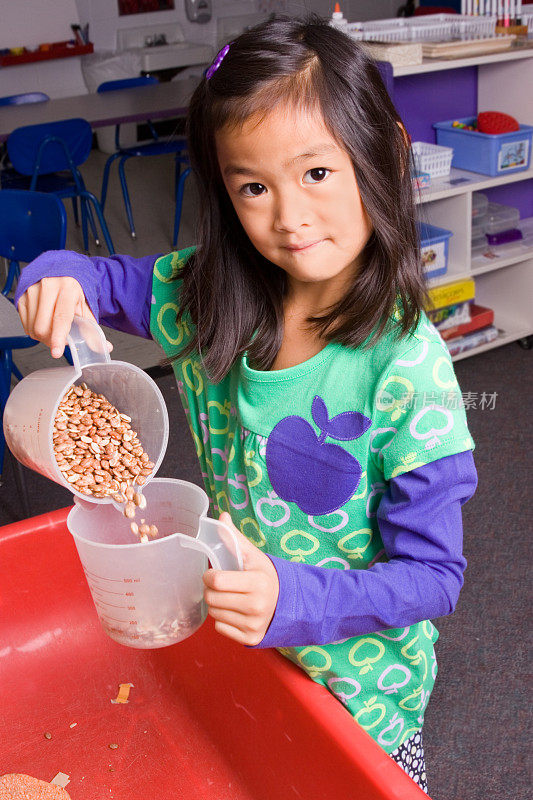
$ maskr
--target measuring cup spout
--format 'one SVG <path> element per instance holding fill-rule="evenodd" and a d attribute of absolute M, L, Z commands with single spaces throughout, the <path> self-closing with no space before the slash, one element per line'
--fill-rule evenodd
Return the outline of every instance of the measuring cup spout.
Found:
<path fill-rule="evenodd" d="M 73 365 L 79 375 L 81 372 L 81 368 L 88 364 L 103 363 L 111 362 L 106 340 L 103 331 L 97 323 L 88 318 L 85 318 L 75 315 L 72 322 L 70 331 L 67 339 L 72 355 Z"/>
<path fill-rule="evenodd" d="M 183 547 L 202 551 L 207 555 L 214 569 L 225 570 L 243 570 L 242 555 L 235 536 L 232 530 L 221 522 L 205 517 L 201 517 L 199 523 L 199 530 L 196 538 L 184 537 L 180 541 Z"/>

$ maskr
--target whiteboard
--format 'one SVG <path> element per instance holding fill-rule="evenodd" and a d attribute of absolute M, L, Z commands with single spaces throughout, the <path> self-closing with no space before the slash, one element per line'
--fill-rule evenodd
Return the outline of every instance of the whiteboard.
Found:
<path fill-rule="evenodd" d="M 26 46 L 32 49 L 42 43 L 66 40 L 75 38 L 69 25 L 80 22 L 75 0 L 0 0 L 0 48 L 13 48 L 19 46 Z"/>

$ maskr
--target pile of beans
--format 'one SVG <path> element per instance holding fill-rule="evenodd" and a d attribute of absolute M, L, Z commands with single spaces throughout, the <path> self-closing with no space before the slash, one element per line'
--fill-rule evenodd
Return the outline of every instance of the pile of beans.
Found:
<path fill-rule="evenodd" d="M 142 486 L 155 466 L 141 445 L 136 432 L 131 429 L 131 417 L 118 411 L 103 394 L 96 394 L 84 383 L 70 387 L 60 402 L 54 423 L 53 438 L 54 452 L 58 466 L 66 481 L 74 486 L 82 494 L 100 498 L 110 496 L 118 503 L 123 505 L 125 517 L 132 520 L 131 527 L 133 533 L 145 541 L 156 536 L 158 532 L 156 525 L 148 525 L 143 518 L 140 525 L 133 521 L 137 508 L 143 510 L 146 506 L 146 499 L 133 485 Z"/>

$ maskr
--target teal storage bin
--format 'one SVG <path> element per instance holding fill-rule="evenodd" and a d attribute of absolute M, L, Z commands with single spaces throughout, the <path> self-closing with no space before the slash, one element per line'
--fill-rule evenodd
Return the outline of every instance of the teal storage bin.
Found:
<path fill-rule="evenodd" d="M 522 171 L 528 169 L 530 164 L 533 126 L 521 125 L 519 130 L 514 132 L 494 135 L 452 127 L 453 120 L 435 123 L 433 126 L 436 131 L 437 144 L 454 148 L 452 166 L 474 172 L 494 176 Z M 470 125 L 476 122 L 476 116 L 454 120 Z"/>
<path fill-rule="evenodd" d="M 429 279 L 445 274 L 447 272 L 448 260 L 449 238 L 454 234 L 451 231 L 425 223 L 417 222 L 417 227 L 419 232 L 422 263 L 425 277 Z"/>

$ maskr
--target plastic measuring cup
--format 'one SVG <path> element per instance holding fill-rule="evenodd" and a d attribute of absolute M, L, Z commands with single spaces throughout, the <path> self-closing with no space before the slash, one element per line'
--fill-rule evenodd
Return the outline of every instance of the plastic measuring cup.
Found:
<path fill-rule="evenodd" d="M 207 611 L 203 596 L 202 576 L 210 560 L 214 568 L 242 570 L 242 559 L 233 532 L 221 523 L 206 517 L 209 502 L 206 493 L 194 484 L 176 479 L 155 478 L 144 490 L 151 522 L 158 526 L 159 537 L 146 543 L 133 543 L 129 520 L 118 514 L 112 506 L 94 505 L 85 501 L 78 501 L 67 517 L 67 525 L 73 536 L 99 618 L 106 633 L 117 642 L 136 648 L 149 649 L 172 645 L 192 635 L 205 620 Z"/>
<path fill-rule="evenodd" d="M 242 558 L 233 532 L 227 526 L 206 516 L 209 503 L 206 493 L 194 484 L 184 481 L 154 477 L 164 455 L 168 439 L 168 416 L 163 396 L 154 381 L 138 367 L 125 362 L 111 361 L 102 329 L 91 320 L 75 317 L 68 338 L 74 366 L 40 370 L 30 374 L 17 384 L 8 399 L 4 413 L 4 431 L 7 444 L 19 461 L 69 489 L 75 495 L 75 506 L 68 515 L 67 525 L 73 536 L 101 623 L 107 634 L 117 642 L 137 648 L 157 648 L 177 643 L 195 632 L 206 618 L 202 577 L 209 559 L 214 569 L 242 569 Z M 67 482 L 58 468 L 53 447 L 54 422 L 60 402 L 69 388 L 80 378 L 95 392 L 103 395 L 122 413 L 127 413 L 144 449 L 155 464 L 142 489 L 147 501 L 145 513 L 148 523 L 158 526 L 158 538 L 145 543 L 137 541 L 120 505 L 110 497 L 98 498 L 80 493 L 75 485 Z"/>
<path fill-rule="evenodd" d="M 6 403 L 4 414 L 4 432 L 7 445 L 21 463 L 64 486 L 79 498 L 88 498 L 66 480 L 57 465 L 53 447 L 54 422 L 60 402 L 69 388 L 79 379 L 86 382 L 92 391 L 103 394 L 121 412 L 131 417 L 131 425 L 154 465 L 154 471 L 146 478 L 146 484 L 156 472 L 164 456 L 168 439 L 168 415 L 164 398 L 154 381 L 139 368 L 126 362 L 111 360 L 103 332 L 99 326 L 91 320 L 75 316 L 68 339 L 74 365 L 40 370 L 29 374 L 15 386 Z M 110 497 L 100 498 L 90 497 L 90 503 L 107 504 L 114 502 Z"/>

